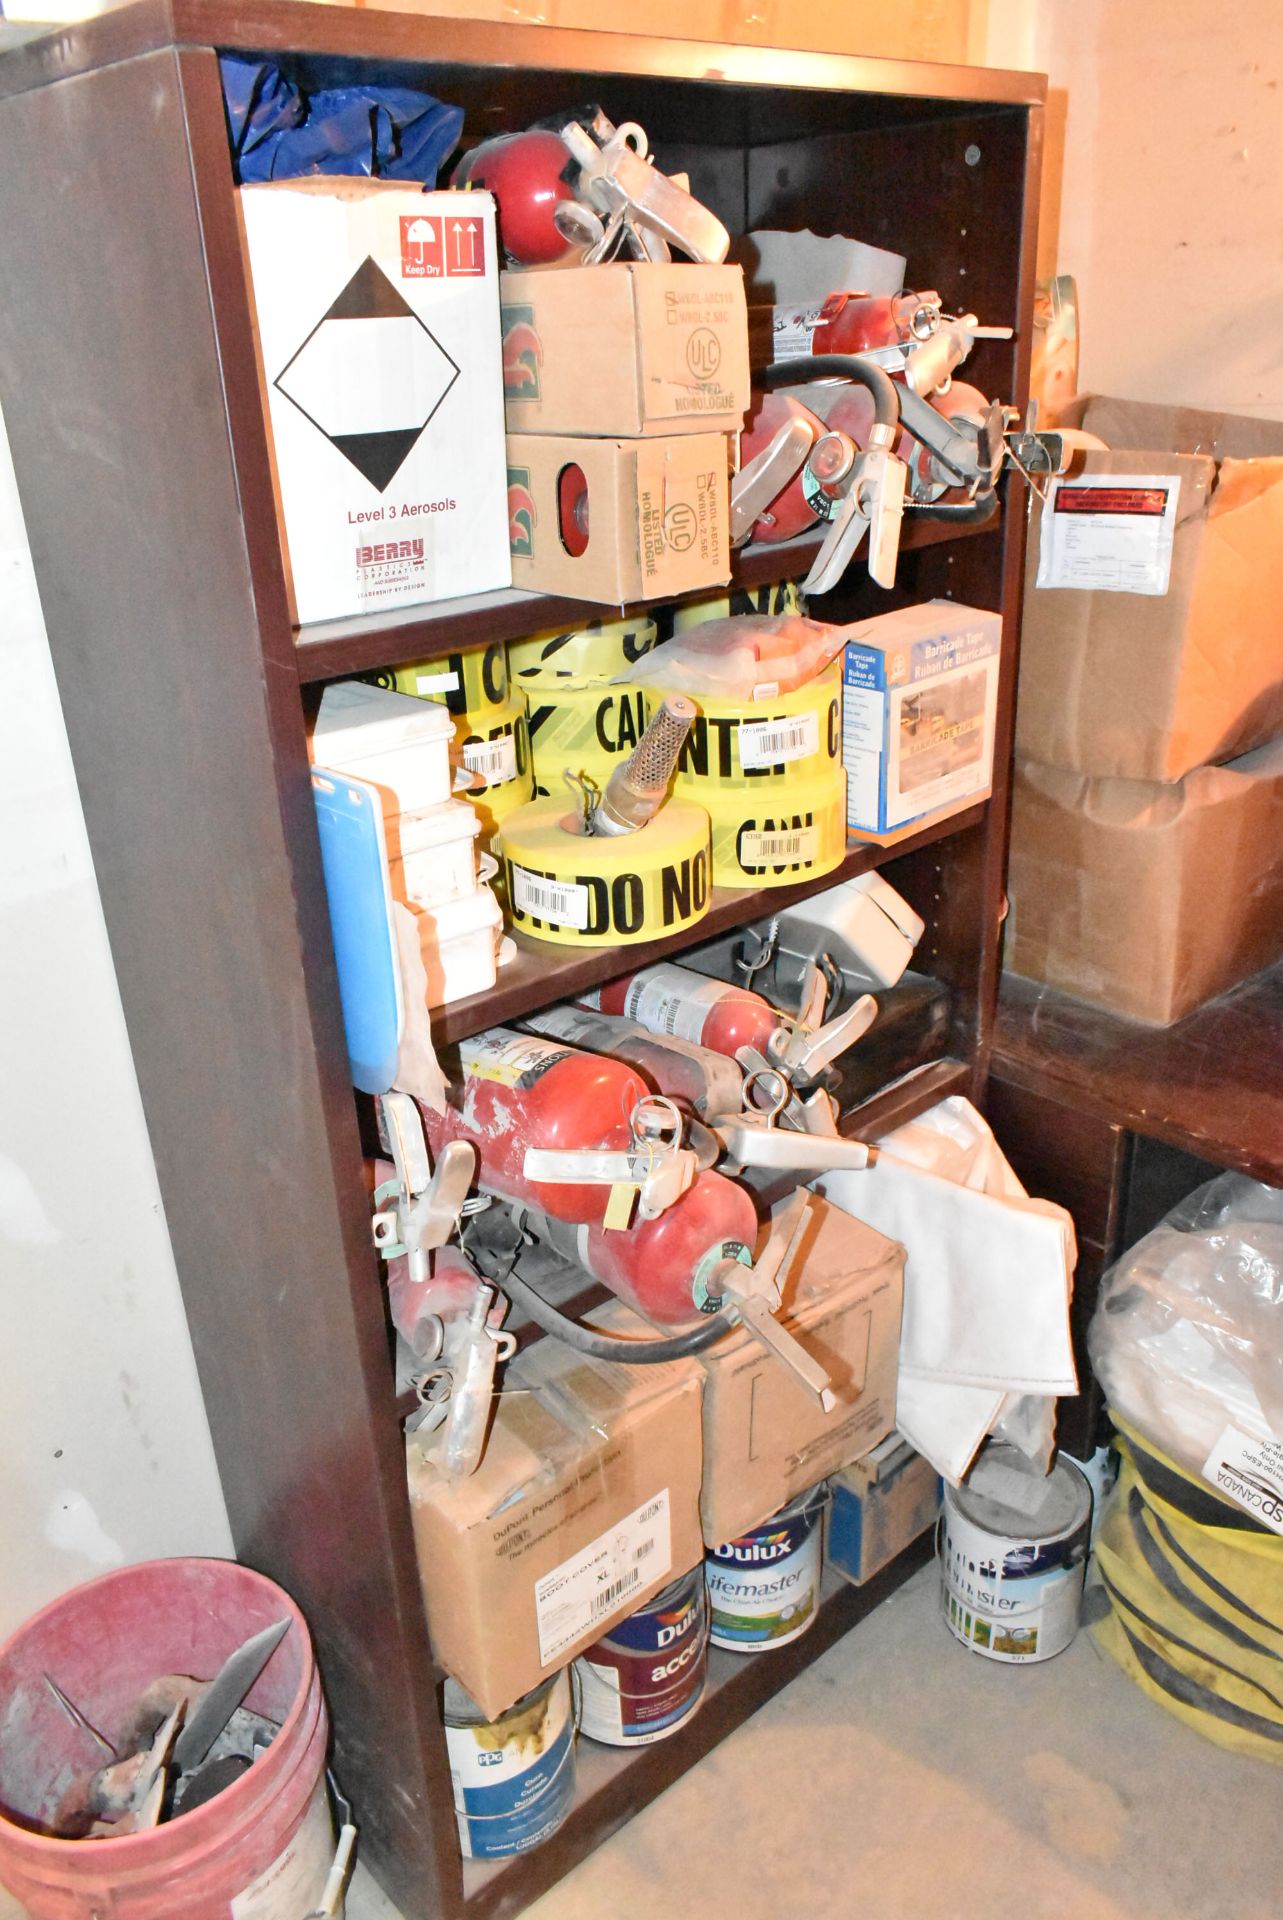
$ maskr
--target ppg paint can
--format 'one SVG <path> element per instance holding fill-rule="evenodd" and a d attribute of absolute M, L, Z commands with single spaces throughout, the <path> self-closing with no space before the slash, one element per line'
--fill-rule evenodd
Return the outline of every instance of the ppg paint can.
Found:
<path fill-rule="evenodd" d="M 800 1496 L 771 1519 L 742 1536 L 712 1549 L 706 1559 L 712 1645 L 735 1651 L 752 1651 L 762 1647 L 783 1645 L 799 1637 L 813 1624 L 817 1611 L 821 1565 L 821 1523 L 828 1490 L 823 1483 Z"/>
<path fill-rule="evenodd" d="M 448 1679 L 445 1688 L 446 1739 L 461 1850 L 465 1858 L 500 1858 L 531 1851 L 554 1833 L 566 1818 L 574 1796 L 576 1772 L 571 1688 L 568 1673 L 562 1670 L 543 1683 L 494 1720 L 487 1720 L 460 1686 Z"/>
<path fill-rule="evenodd" d="M 1063 1455 L 1046 1478 L 1015 1448 L 998 1445 L 987 1448 L 965 1488 L 945 1487 L 940 1536 L 943 1602 L 947 1626 L 959 1640 L 986 1658 L 1009 1663 L 1031 1663 L 1048 1660 L 1071 1644 L 1078 1627 L 1089 1542 L 1092 1500 L 1090 1486 L 1079 1469 Z"/>
<path fill-rule="evenodd" d="M 702 1564 L 669 1585 L 574 1662 L 581 1691 L 581 1731 L 594 1740 L 616 1746 L 637 1747 L 669 1737 L 695 1710 L 702 1695 L 707 1673 L 708 1611 L 704 1572 Z"/>

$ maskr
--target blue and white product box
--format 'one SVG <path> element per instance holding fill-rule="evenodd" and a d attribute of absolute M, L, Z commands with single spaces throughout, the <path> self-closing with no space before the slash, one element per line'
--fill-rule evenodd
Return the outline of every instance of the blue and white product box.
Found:
<path fill-rule="evenodd" d="M 940 1474 L 895 1431 L 863 1458 L 845 1469 L 832 1480 L 826 1547 L 828 1565 L 850 1582 L 859 1586 L 877 1574 L 937 1519 L 943 1498 Z"/>
<path fill-rule="evenodd" d="M 883 835 L 929 816 L 960 809 L 990 793 L 1002 620 L 996 613 L 941 600 L 904 608 L 852 627 L 845 646 L 843 705 L 843 759 L 848 778 L 847 823 L 854 832 Z"/>

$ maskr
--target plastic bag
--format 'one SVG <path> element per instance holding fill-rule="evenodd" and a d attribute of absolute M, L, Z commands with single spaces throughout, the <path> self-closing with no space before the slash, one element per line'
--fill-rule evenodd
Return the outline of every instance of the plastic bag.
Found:
<path fill-rule="evenodd" d="M 808 683 L 821 673 L 842 650 L 849 628 L 826 625 L 794 612 L 775 615 L 742 615 L 710 620 L 682 632 L 634 665 L 627 678 L 658 690 L 742 702 L 773 699 Z"/>
<path fill-rule="evenodd" d="M 1111 1407 L 1187 1470 L 1198 1476 L 1227 1425 L 1258 1441 L 1283 1438 L 1283 1192 L 1229 1172 L 1215 1178 L 1179 1204 L 1105 1275 L 1088 1337 L 1091 1361 Z"/>
<path fill-rule="evenodd" d="M 274 65 L 224 56 L 220 62 L 236 178 L 243 184 L 320 174 L 367 175 L 434 186 L 443 164 L 458 144 L 464 120 L 463 110 L 414 89 L 370 84 L 321 90 L 309 96 Z"/>

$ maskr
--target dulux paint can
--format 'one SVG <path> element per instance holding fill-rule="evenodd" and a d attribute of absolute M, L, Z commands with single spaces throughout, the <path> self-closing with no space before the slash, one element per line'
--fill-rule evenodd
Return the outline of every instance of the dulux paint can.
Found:
<path fill-rule="evenodd" d="M 706 1559 L 712 1645 L 737 1652 L 783 1645 L 801 1636 L 813 1623 L 817 1612 L 821 1566 L 822 1517 L 827 1497 L 826 1483 L 807 1491 L 760 1526 L 711 1550 Z"/>
<path fill-rule="evenodd" d="M 573 1800 L 576 1780 L 575 1731 L 569 1674 L 563 1670 L 542 1683 L 493 1720 L 487 1720 L 461 1687 L 447 1679 L 445 1691 L 446 1739 L 461 1850 L 465 1858 L 499 1858 L 527 1852 L 542 1843 L 563 1823 Z"/>
<path fill-rule="evenodd" d="M 574 1662 L 581 1695 L 581 1731 L 593 1740 L 616 1746 L 641 1746 L 669 1737 L 694 1712 L 702 1696 L 707 1675 L 708 1607 L 703 1564 L 662 1589 L 647 1605 L 624 1620 Z"/>
<path fill-rule="evenodd" d="M 1015 1448 L 990 1445 L 967 1487 L 945 1487 L 939 1541 L 944 1614 L 949 1630 L 970 1649 L 994 1661 L 1025 1664 L 1048 1660 L 1070 1645 L 1078 1628 L 1089 1543 L 1092 1497 L 1088 1481 L 1074 1463 L 1062 1456 L 1046 1478 Z"/>

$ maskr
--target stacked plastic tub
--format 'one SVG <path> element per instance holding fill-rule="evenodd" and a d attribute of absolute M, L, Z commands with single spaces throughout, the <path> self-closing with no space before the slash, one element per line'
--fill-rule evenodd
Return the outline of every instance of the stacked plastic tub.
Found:
<path fill-rule="evenodd" d="M 483 821 L 470 801 L 453 797 L 451 754 L 456 725 L 445 706 L 359 682 L 340 682 L 326 687 L 312 736 L 314 768 L 347 777 L 354 810 L 370 792 L 377 798 L 386 876 L 388 917 L 400 906 L 412 913 L 426 982 L 426 1004 L 431 1008 L 494 986 L 502 917 L 499 906 L 478 866 L 476 843 Z"/>

